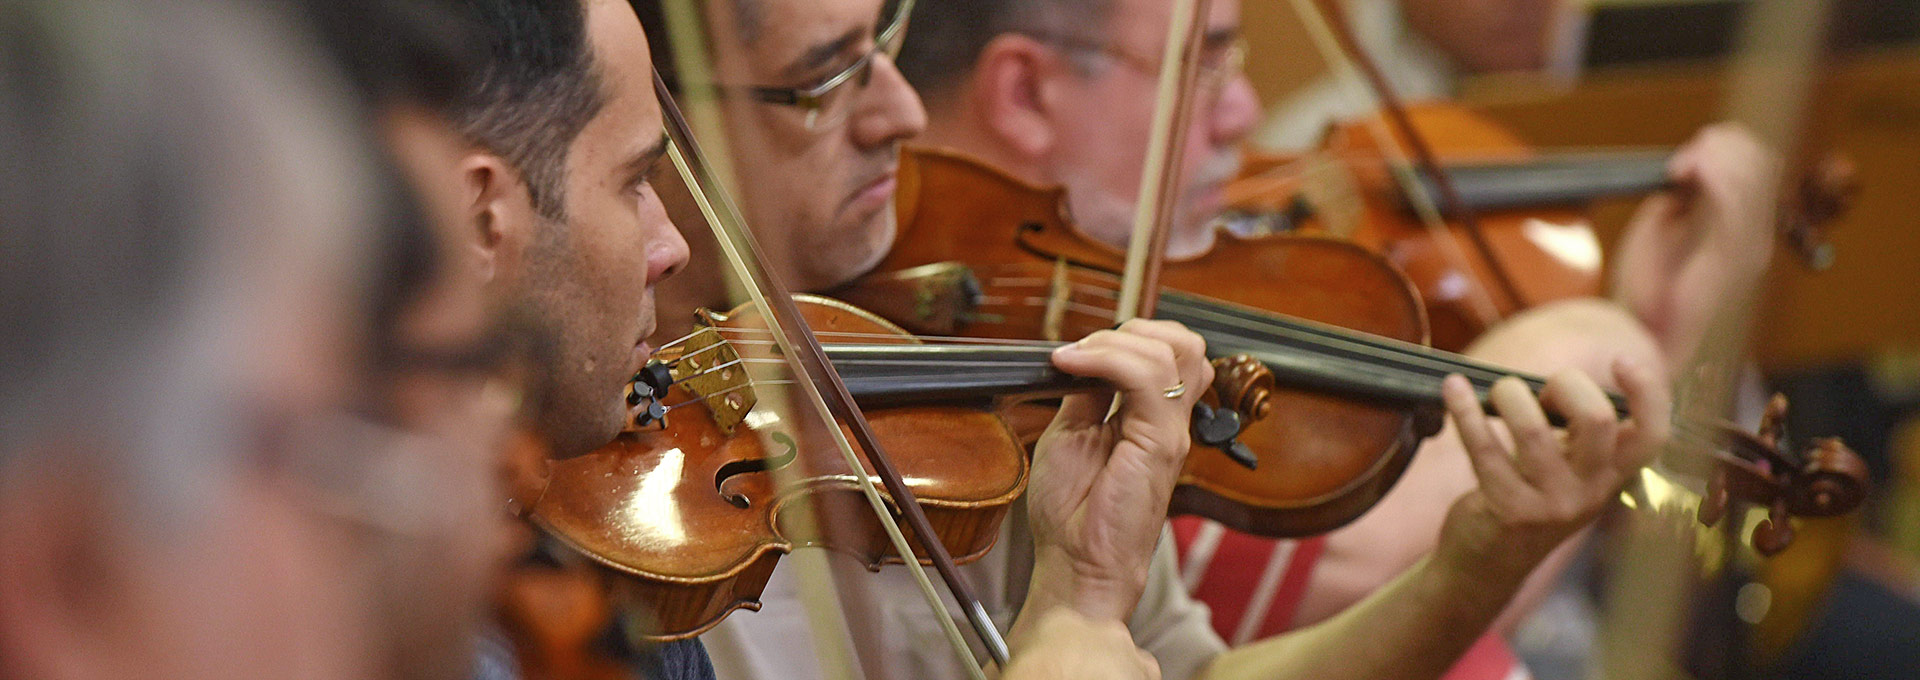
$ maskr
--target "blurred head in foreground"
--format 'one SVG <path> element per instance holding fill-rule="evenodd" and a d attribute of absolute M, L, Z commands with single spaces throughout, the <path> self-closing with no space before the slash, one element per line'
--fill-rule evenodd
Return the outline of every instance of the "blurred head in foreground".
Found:
<path fill-rule="evenodd" d="M 0 14 L 0 244 L 0 440 L 0 671 L 1 678 L 225 678 L 458 677 L 468 657 L 466 625 L 479 615 L 492 550 L 476 520 L 497 512 L 484 440 L 501 419 L 485 399 L 420 398 L 484 392 L 435 387 L 463 379 L 478 310 L 431 274 L 445 252 L 412 199 L 431 190 L 403 179 L 409 155 L 379 151 L 394 131 L 308 35 L 305 17 L 267 15 L 252 4 L 197 0 L 179 2 L 10 0 Z"/>

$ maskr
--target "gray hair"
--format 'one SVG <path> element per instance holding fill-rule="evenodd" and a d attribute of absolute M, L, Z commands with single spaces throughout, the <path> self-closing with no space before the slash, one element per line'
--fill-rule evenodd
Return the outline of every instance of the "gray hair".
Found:
<path fill-rule="evenodd" d="M 1117 0 L 974 0 L 966 2 L 926 0 L 916 5 L 909 32 L 897 62 L 904 75 L 929 99 L 937 99 L 952 92 L 963 83 L 986 46 L 995 38 L 1006 33 L 1019 33 L 1040 36 L 1069 36 L 1099 38 L 1077 34 L 1089 26 L 1106 27 L 1116 11 Z"/>
<path fill-rule="evenodd" d="M 238 420 L 263 388 L 258 370 L 283 317 L 300 311 L 277 306 L 301 283 L 337 282 L 348 301 L 365 298 L 357 265 L 368 258 L 362 209 L 372 191 L 363 171 L 372 162 L 365 129 L 354 118 L 321 104 L 352 100 L 304 40 L 248 2 L 186 0 L 156 4 L 136 0 L 11 0 L 0 14 L 0 290 L 0 474 L 1 486 L 29 467 L 99 473 L 122 489 L 125 512 L 163 534 L 207 499 L 208 483 L 233 470 L 254 436 Z M 76 455 L 56 462 L 27 456 Z"/>

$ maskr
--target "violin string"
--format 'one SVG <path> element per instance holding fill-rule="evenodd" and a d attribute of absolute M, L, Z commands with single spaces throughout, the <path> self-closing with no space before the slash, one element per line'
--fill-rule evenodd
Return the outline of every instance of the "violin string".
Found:
<path fill-rule="evenodd" d="M 1067 343 L 1054 341 L 1030 339 L 981 338 L 962 336 L 917 335 L 905 336 L 895 333 L 838 331 L 822 331 L 815 332 L 817 336 L 824 338 L 841 338 L 886 341 L 878 344 L 897 344 L 903 346 L 911 346 L 916 343 L 900 342 L 907 339 L 916 340 L 922 343 L 936 343 L 966 345 L 1024 346 L 1050 349 Z M 770 336 L 772 332 L 759 328 L 725 328 L 719 332 L 740 335 L 757 335 Z"/>
<path fill-rule="evenodd" d="M 656 348 L 656 351 L 660 351 L 677 346 L 690 340 L 699 334 L 700 330 L 699 328 L 676 339 L 663 344 Z"/>
<path fill-rule="evenodd" d="M 1720 436 L 1682 418 L 1677 417 L 1672 420 L 1672 438 L 1678 443 L 1689 445 L 1688 449 L 1721 463 L 1748 469 L 1756 474 L 1766 475 L 1766 471 L 1760 468 L 1753 462 L 1727 451 Z M 1010 362 L 931 360 L 846 360 L 834 362 L 836 366 L 881 366 L 936 367 L 966 366 L 975 367 L 996 367 L 1008 365 Z M 701 402 L 707 399 L 757 387 L 789 386 L 799 384 L 795 379 L 758 379 L 748 375 L 745 382 L 715 392 L 672 404 L 663 406 L 664 413 L 670 413 L 680 408 Z M 782 359 L 741 358 L 710 367 L 676 380 L 673 384 L 679 384 L 692 378 L 713 373 L 739 364 L 785 364 Z M 1030 377 L 1028 372 L 1002 373 L 983 373 L 975 372 L 968 375 L 978 379 L 996 378 L 1019 379 Z M 914 371 L 896 375 L 868 376 L 875 379 L 926 376 L 923 372 Z"/>
<path fill-rule="evenodd" d="M 1349 351 L 1400 363 L 1396 368 L 1409 369 L 1418 365 L 1430 371 L 1458 372 L 1477 383 L 1488 384 L 1509 374 L 1475 363 L 1438 354 L 1426 347 L 1382 337 L 1364 335 L 1332 327 L 1313 329 L 1286 319 L 1277 318 L 1261 324 L 1197 307 L 1169 296 L 1163 296 L 1162 308 L 1171 312 L 1184 312 L 1187 317 L 1211 316 L 1223 324 L 1236 326 L 1254 334 L 1246 339 L 1259 340 L 1261 335 L 1277 335 L 1304 342 L 1315 348 L 1339 344 Z M 1111 316 L 1112 309 L 1080 303 L 1070 305 L 1067 310 L 1099 318 Z M 1075 284 L 1076 289 L 1095 291 L 1103 297 L 1114 296 L 1111 292 L 1093 288 L 1088 284 Z M 1032 307 L 1045 306 L 1049 301 L 1044 298 L 1026 298 L 1025 305 Z"/>

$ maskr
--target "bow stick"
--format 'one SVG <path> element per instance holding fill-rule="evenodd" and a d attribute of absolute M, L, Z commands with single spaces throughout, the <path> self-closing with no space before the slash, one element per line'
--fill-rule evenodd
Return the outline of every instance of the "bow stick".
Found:
<path fill-rule="evenodd" d="M 846 425 L 894 502 L 889 506 L 869 475 L 852 475 L 893 545 L 937 616 L 954 650 L 975 678 L 985 677 L 918 560 L 894 516 L 904 519 L 991 657 L 1003 667 L 1011 657 L 1006 642 L 938 536 L 827 357 L 816 336 L 795 307 L 792 294 L 775 273 L 764 268 L 759 245 L 707 156 L 703 153 L 663 76 L 655 69 L 653 86 L 662 106 L 669 141 L 668 152 L 751 300 L 763 311 L 771 335 L 795 374 L 803 378 L 794 382 L 816 411 Z M 668 12 L 671 32 L 678 36 L 697 36 L 695 10 L 684 0 Z M 833 422 L 825 423 L 849 469 L 861 470 L 860 460 L 842 429 Z M 676 41 L 677 64 L 697 65 L 702 57 L 698 38 Z M 904 0 L 902 11 L 910 13 L 915 0 Z M 706 79 L 688 78 L 689 83 L 703 83 Z"/>
<path fill-rule="evenodd" d="M 793 297 L 775 273 L 762 266 L 759 246 L 708 167 L 663 79 L 656 73 L 654 86 L 663 102 L 670 142 L 669 155 L 692 191 L 730 263 L 738 271 L 753 302 L 766 313 L 766 322 L 776 345 L 800 379 L 795 381 L 805 398 L 821 412 L 846 425 L 895 503 L 891 508 L 867 475 L 854 475 L 900 555 L 913 556 L 912 546 L 894 521 L 895 511 L 912 528 L 923 550 L 964 610 L 997 663 L 1007 663 L 1007 646 L 914 498 L 814 335 L 793 302 Z M 842 429 L 829 423 L 829 430 L 851 469 L 861 469 L 860 462 Z M 941 610 L 946 609 L 916 560 L 904 559 L 910 570 L 917 574 L 931 603 Z M 961 650 L 970 665 L 973 659 L 962 643 Z"/>

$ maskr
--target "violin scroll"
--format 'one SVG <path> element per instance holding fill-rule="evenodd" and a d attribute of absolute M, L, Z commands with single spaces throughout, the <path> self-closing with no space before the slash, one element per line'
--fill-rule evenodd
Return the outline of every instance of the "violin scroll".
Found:
<path fill-rule="evenodd" d="M 1768 507 L 1768 516 L 1755 527 L 1749 540 L 1761 555 L 1773 556 L 1790 546 L 1796 534 L 1790 522 L 1793 517 L 1831 517 L 1851 512 L 1863 502 L 1869 490 L 1868 471 L 1864 462 L 1838 438 L 1820 438 L 1803 452 L 1793 453 L 1785 442 L 1786 398 L 1775 394 L 1756 432 L 1745 432 L 1728 423 L 1718 427 L 1731 457 L 1721 460 L 1712 473 L 1696 517 L 1703 525 L 1712 526 L 1725 516 L 1733 502 Z"/>

